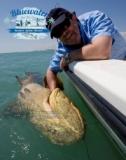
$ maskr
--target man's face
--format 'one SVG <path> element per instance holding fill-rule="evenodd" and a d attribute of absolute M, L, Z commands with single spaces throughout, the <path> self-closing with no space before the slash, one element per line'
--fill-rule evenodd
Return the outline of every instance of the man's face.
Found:
<path fill-rule="evenodd" d="M 70 25 L 69 26 L 65 26 L 64 30 L 62 34 L 59 39 L 64 43 L 64 44 L 69 45 L 79 44 L 81 42 L 81 38 L 79 29 L 77 20 L 76 16 L 73 16 L 71 20 L 70 21 Z"/>

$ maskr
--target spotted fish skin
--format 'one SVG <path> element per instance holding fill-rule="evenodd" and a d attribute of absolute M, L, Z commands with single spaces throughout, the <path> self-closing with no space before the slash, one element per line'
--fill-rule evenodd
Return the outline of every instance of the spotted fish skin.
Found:
<path fill-rule="evenodd" d="M 57 88 L 52 91 L 52 92 L 47 88 L 46 88 L 41 85 L 36 83 L 29 78 L 29 80 L 24 79 L 26 83 L 21 82 L 24 85 L 22 85 L 18 95 L 18 101 L 23 111 L 29 113 L 29 120 L 33 123 L 35 127 L 39 129 L 41 133 L 47 136 L 53 143 L 61 145 L 68 144 L 70 144 L 79 140 L 84 134 L 84 122 L 78 109 L 73 104 L 65 95 L 61 89 Z"/>

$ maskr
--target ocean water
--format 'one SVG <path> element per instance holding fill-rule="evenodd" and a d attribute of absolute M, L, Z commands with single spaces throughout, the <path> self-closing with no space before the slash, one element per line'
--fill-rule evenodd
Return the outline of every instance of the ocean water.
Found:
<path fill-rule="evenodd" d="M 114 160 L 120 160 L 125 159 L 124 155 L 121 152 L 116 144 L 112 140 L 106 131 L 94 116 L 90 110 L 87 105 L 71 83 L 68 77 L 63 73 L 60 75 L 64 83 L 64 92 L 73 102 L 80 110 L 82 114 L 86 121 L 86 131 L 84 136 L 81 140 L 76 143 L 68 145 L 60 146 L 52 143 L 44 136 L 26 119 L 21 117 L 9 116 L 4 116 L 3 113 L 4 109 L 12 105 L 16 98 L 19 88 L 18 82 L 16 80 L 15 75 L 23 76 L 25 72 L 40 72 L 44 76 L 48 64 L 53 52 L 52 50 L 47 50 L 45 51 L 38 52 L 8 53 L 4 54 L 0 54 L 0 115 L 0 160 L 105 160 L 109 159 Z"/>

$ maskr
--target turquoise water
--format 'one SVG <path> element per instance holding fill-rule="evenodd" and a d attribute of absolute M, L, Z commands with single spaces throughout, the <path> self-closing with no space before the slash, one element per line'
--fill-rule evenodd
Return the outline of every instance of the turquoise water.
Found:
<path fill-rule="evenodd" d="M 66 75 L 62 72 L 61 76 L 64 82 L 65 93 L 74 103 L 80 110 L 82 114 L 86 120 L 86 132 L 84 137 L 78 142 L 70 145 L 64 146 L 59 146 L 51 143 L 47 138 L 40 134 L 40 133 L 29 121 L 24 118 L 18 117 L 17 118 L 12 116 L 8 117 L 3 117 L 2 112 L 1 112 L 0 117 L 0 160 L 61 160 L 108 160 L 106 159 L 113 160 L 120 160 L 125 159 L 123 154 L 120 151 L 115 143 L 114 143 L 105 130 L 94 116 L 90 111 L 88 107 L 79 94 L 75 89 Z M 15 101 L 17 94 L 19 90 L 19 86 L 16 80 L 15 75 L 19 75 L 23 76 L 25 72 L 31 71 L 34 72 L 39 72 L 44 76 L 50 58 L 52 54 L 52 50 L 47 50 L 49 51 L 38 52 L 16 53 L 12 53 L 0 54 L 0 74 L 1 72 L 0 81 L 0 109 L 1 111 L 5 108 L 14 101 Z"/>

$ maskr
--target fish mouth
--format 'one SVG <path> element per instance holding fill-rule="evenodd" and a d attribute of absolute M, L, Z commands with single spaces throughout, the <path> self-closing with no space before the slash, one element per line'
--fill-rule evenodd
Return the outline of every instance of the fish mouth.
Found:
<path fill-rule="evenodd" d="M 56 99 L 57 98 L 60 91 L 60 90 L 61 89 L 58 88 L 54 89 L 51 93 L 49 97 L 49 103 L 53 109 L 54 106 L 55 107 L 57 102 Z"/>

